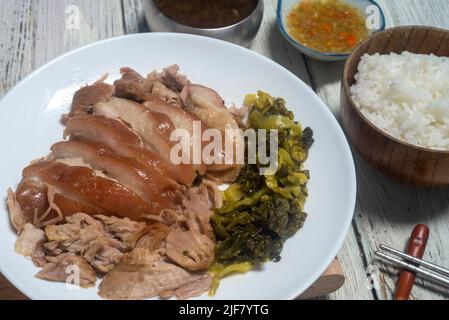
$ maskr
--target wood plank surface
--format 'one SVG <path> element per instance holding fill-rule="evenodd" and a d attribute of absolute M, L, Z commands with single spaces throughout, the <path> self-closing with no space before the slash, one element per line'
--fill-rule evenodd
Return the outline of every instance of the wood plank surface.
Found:
<path fill-rule="evenodd" d="M 396 184 L 373 170 L 355 155 L 358 180 L 358 196 L 354 222 L 339 255 L 339 259 L 347 278 L 343 288 L 325 298 L 330 299 L 390 299 L 394 290 L 397 273 L 394 269 L 382 267 L 373 257 L 374 250 L 382 243 L 403 249 L 415 223 L 427 223 L 431 230 L 426 258 L 444 266 L 449 266 L 449 188 L 428 189 L 408 187 Z M 22 0 L 18 1 L 0 1 L 0 14 L 3 24 L 0 41 L 0 94 L 6 92 L 25 76 L 43 64 L 64 53 L 89 43 L 123 34 L 148 31 L 142 9 L 142 0 Z M 260 31 L 251 48 L 286 67 L 314 89 L 339 119 L 339 105 L 340 81 L 343 63 L 322 63 L 306 58 L 288 44 L 277 29 L 275 21 L 275 0 L 265 0 L 266 7 L 264 20 Z M 385 10 L 389 25 L 421 24 L 449 28 L 449 0 L 378 0 Z M 419 283 L 414 289 L 412 295 L 413 299 L 445 299 L 449 298 L 441 289 Z M 23 298 L 22 294 L 15 289 L 0 274 L 0 299 Z M 369 286 L 370 279 L 379 284 L 374 288 Z M 367 278 L 367 273 L 373 273 L 372 278 Z"/>
<path fill-rule="evenodd" d="M 0 1 L 0 17 L 4 23 L 0 35 L 0 69 L 2 73 L 0 77 L 0 92 L 4 93 L 25 76 L 45 63 L 65 53 L 82 46 L 104 39 L 120 35 L 125 31 L 123 23 L 122 4 L 120 0 L 79 0 L 75 1 L 67 0 L 22 0 L 18 1 Z"/>
<path fill-rule="evenodd" d="M 148 26 L 147 26 L 143 9 L 143 0 L 123 0 L 123 13 L 126 33 L 128 34 L 132 33 L 145 32 L 149 32 Z"/>

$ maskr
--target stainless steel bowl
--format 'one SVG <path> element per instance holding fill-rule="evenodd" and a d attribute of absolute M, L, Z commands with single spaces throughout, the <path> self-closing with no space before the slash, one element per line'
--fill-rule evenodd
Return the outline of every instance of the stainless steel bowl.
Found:
<path fill-rule="evenodd" d="M 247 18 L 235 24 L 220 28 L 213 28 L 209 29 L 189 27 L 172 20 L 163 14 L 157 7 L 152 0 L 144 0 L 144 10 L 147 23 L 151 31 L 158 32 L 170 32 L 187 33 L 207 36 L 235 43 L 244 46 L 249 46 L 257 34 L 263 18 L 264 8 L 264 0 L 259 0 L 256 8 Z"/>

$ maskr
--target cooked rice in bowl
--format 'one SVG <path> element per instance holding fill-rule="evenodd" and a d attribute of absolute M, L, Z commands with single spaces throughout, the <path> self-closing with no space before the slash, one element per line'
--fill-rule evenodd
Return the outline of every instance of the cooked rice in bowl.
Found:
<path fill-rule="evenodd" d="M 365 117 L 377 127 L 400 140 L 422 147 L 441 150 L 449 150 L 449 58 L 432 55 L 415 54 L 408 52 L 398 54 L 382 55 L 378 54 L 370 55 L 366 54 L 362 57 L 358 67 L 358 72 L 355 77 L 356 81 L 350 90 L 353 101 Z"/>

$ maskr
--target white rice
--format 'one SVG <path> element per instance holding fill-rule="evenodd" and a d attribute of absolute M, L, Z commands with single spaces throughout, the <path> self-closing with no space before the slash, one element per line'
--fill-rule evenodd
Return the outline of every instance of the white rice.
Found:
<path fill-rule="evenodd" d="M 421 55 L 405 52 L 401 54 L 379 55 L 364 55 L 358 67 L 358 72 L 356 76 L 356 83 L 350 89 L 352 97 L 356 105 L 366 117 L 376 126 L 393 136 L 409 143 L 423 147 L 442 150 L 449 150 L 449 58 L 430 55 Z"/>

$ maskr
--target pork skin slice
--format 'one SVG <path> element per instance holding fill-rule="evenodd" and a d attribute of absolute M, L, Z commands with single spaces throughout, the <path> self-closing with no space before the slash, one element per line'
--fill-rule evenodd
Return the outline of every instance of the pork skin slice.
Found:
<path fill-rule="evenodd" d="M 41 217 L 46 211 L 48 207 L 47 184 L 38 178 L 34 178 L 30 177 L 21 181 L 18 186 L 15 193 L 15 198 L 22 212 L 25 221 L 29 223 L 35 223 L 35 216 Z"/>
<path fill-rule="evenodd" d="M 139 135 L 121 121 L 117 119 L 104 117 L 96 115 L 89 115 L 87 116 L 80 116 L 71 118 L 67 121 L 64 133 L 64 139 L 68 136 L 73 137 L 82 137 L 91 140 L 104 143 L 109 146 L 117 144 L 124 144 L 142 148 L 145 147 Z"/>
<path fill-rule="evenodd" d="M 53 212 L 41 221 L 39 220 L 45 213 L 50 206 L 47 194 L 47 184 L 39 178 L 35 179 L 23 179 L 20 183 L 15 193 L 10 190 L 8 192 L 8 206 L 12 222 L 18 232 L 27 223 L 35 224 L 39 226 L 56 217 Z M 52 201 L 60 210 L 64 216 L 68 216 L 78 212 L 84 212 L 91 215 L 102 214 L 108 214 L 106 210 L 84 202 L 78 202 L 58 194 L 54 194 Z M 39 185 L 35 181 L 40 181 Z M 40 225 L 36 222 L 40 221 Z"/>
<path fill-rule="evenodd" d="M 206 128 L 202 124 L 199 134 L 195 132 L 194 127 L 194 123 L 195 121 L 201 124 L 200 119 L 193 115 L 180 108 L 175 107 L 167 103 L 157 96 L 152 94 L 148 96 L 146 100 L 143 104 L 144 106 L 153 112 L 161 113 L 169 117 L 171 121 L 177 129 L 183 129 L 187 131 L 190 137 L 192 147 L 190 152 L 191 158 L 194 152 L 193 147 L 194 144 L 200 147 L 203 145 L 202 140 L 202 133 Z M 202 159 L 200 159 L 200 163 L 194 165 L 195 169 L 200 175 L 204 175 L 206 171 L 206 165 L 202 163 Z"/>
<path fill-rule="evenodd" d="M 196 116 L 209 128 L 213 128 L 218 129 L 222 133 L 223 141 L 222 145 L 223 149 L 219 154 L 221 160 L 221 164 L 213 164 L 208 166 L 208 171 L 213 171 L 210 175 L 216 182 L 234 182 L 240 171 L 242 164 L 236 164 L 236 154 L 232 156 L 233 164 L 225 164 L 226 154 L 224 148 L 226 139 L 231 142 L 234 147 L 238 146 L 243 148 L 244 144 L 243 136 L 238 131 L 239 127 L 234 117 L 226 107 L 222 99 L 217 92 L 209 88 L 200 85 L 192 84 L 185 87 L 181 95 L 186 110 Z M 234 130 L 237 134 L 233 134 Z"/>
<path fill-rule="evenodd" d="M 170 158 L 170 154 L 173 143 L 170 142 L 170 135 L 174 128 L 173 124 L 167 116 L 161 113 L 152 112 L 141 104 L 129 100 L 117 98 L 111 98 L 109 101 L 100 103 L 95 106 L 94 113 L 100 115 L 110 118 L 117 118 L 124 121 L 134 129 L 148 146 L 159 154 L 172 168 L 177 178 L 177 180 L 186 185 L 191 185 L 197 175 L 194 166 L 187 164 L 181 164 L 177 165 L 172 162 Z"/>
<path fill-rule="evenodd" d="M 54 202 L 59 208 L 65 217 L 70 216 L 76 213 L 82 212 L 91 215 L 109 215 L 112 214 L 103 209 L 88 203 L 82 202 L 78 202 L 65 197 L 59 194 L 55 194 L 54 198 Z"/>
<path fill-rule="evenodd" d="M 143 165 L 149 170 L 156 170 L 167 179 L 177 181 L 177 178 L 171 166 L 161 157 L 155 152 L 145 148 L 144 144 L 138 134 L 120 120 L 96 115 L 73 117 L 67 121 L 65 132 L 65 136 L 70 136 L 70 140 L 91 141 L 101 143 L 113 151 L 120 156 L 134 159 Z"/>
<path fill-rule="evenodd" d="M 33 223 L 34 218 L 32 214 L 26 214 L 22 208 L 21 204 L 17 198 L 17 193 L 12 191 L 12 189 L 8 189 L 7 194 L 7 205 L 9 213 L 11 223 L 14 228 L 19 233 L 27 223 Z M 29 208 L 33 208 L 31 204 L 29 204 Z"/>
<path fill-rule="evenodd" d="M 159 171 L 152 168 L 151 169 L 130 158 L 121 157 L 103 145 L 95 142 L 67 141 L 53 144 L 51 156 L 57 159 L 66 158 L 81 158 L 95 169 L 103 171 L 107 176 L 115 179 L 123 185 L 134 192 L 151 205 L 153 214 L 158 214 L 162 209 L 173 209 L 176 198 L 173 191 L 176 186 L 174 182 L 161 175 Z"/>
<path fill-rule="evenodd" d="M 78 166 L 69 166 L 55 161 L 45 160 L 33 164 L 27 167 L 23 171 L 23 181 L 38 180 L 42 183 L 55 189 L 56 194 L 59 194 L 66 198 L 79 203 L 86 203 L 101 209 L 106 213 L 115 215 L 121 217 L 127 217 L 134 220 L 138 219 L 141 215 L 146 214 L 152 211 L 151 205 L 136 194 L 121 184 L 112 180 L 105 178 L 96 176 L 94 171 L 90 168 Z M 20 203 L 23 208 L 24 204 Z"/>

